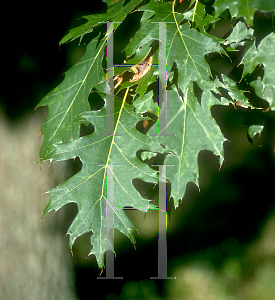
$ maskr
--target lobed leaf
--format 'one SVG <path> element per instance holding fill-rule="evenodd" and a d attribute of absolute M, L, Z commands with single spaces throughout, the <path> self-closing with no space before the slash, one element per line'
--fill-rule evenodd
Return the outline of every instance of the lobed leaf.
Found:
<path fill-rule="evenodd" d="M 132 107 L 124 102 L 116 100 L 114 108 L 115 126 L 114 135 L 106 135 L 106 109 L 105 105 L 100 111 L 83 112 L 77 120 L 79 122 L 90 122 L 95 126 L 95 130 L 92 134 L 61 145 L 52 145 L 49 151 L 50 155 L 44 159 L 50 158 L 57 161 L 79 157 L 83 164 L 81 171 L 65 182 L 50 191 L 51 199 L 44 211 L 44 215 L 51 210 L 57 210 L 66 204 L 73 202 L 78 204 L 78 214 L 68 230 L 70 237 L 70 248 L 78 236 L 88 232 L 93 232 L 91 239 L 92 249 L 90 254 L 95 254 L 99 267 L 103 267 L 107 241 L 106 208 L 107 197 L 106 182 L 106 173 L 108 166 L 113 166 L 114 194 L 114 227 L 129 238 L 133 243 L 135 242 L 134 233 L 135 227 L 123 211 L 124 206 L 137 208 L 145 212 L 150 208 L 156 208 L 147 200 L 143 199 L 134 187 L 132 181 L 135 177 L 145 181 L 157 182 L 158 178 L 155 171 L 137 158 L 136 153 L 139 150 L 163 152 L 164 148 L 150 138 L 137 131 L 136 123 L 142 119 L 135 114 Z"/>
<path fill-rule="evenodd" d="M 101 81 L 105 74 L 102 68 L 102 61 L 104 53 L 105 41 L 100 40 L 100 35 L 99 35 L 87 45 L 85 54 L 78 63 L 77 63 L 65 73 L 65 78 L 62 83 L 58 86 L 44 98 L 41 101 L 37 106 L 48 106 L 48 113 L 41 129 L 41 133 L 44 134 L 44 141 L 41 148 L 40 153 L 41 162 L 46 159 L 49 159 L 49 148 L 54 144 L 59 144 L 79 138 L 79 134 L 80 124 L 73 124 L 76 117 L 82 112 L 90 110 L 88 99 L 88 97 L 93 87 L 97 87 L 99 82 Z"/>
<path fill-rule="evenodd" d="M 157 134 L 156 139 L 172 152 L 165 158 L 165 164 L 168 165 L 166 174 L 172 185 L 172 196 L 174 199 L 175 206 L 178 206 L 180 199 L 184 196 L 186 185 L 189 181 L 198 183 L 199 168 L 198 167 L 198 153 L 203 149 L 209 150 L 220 156 L 220 163 L 223 163 L 223 143 L 225 139 L 210 112 L 210 107 L 215 104 L 221 104 L 218 99 L 214 97 L 210 91 L 207 91 L 202 94 L 201 105 L 195 96 L 193 88 L 193 83 L 190 83 L 182 96 L 179 93 L 175 86 L 170 90 L 167 91 L 167 121 L 166 132 L 158 132 L 157 125 L 154 125 L 148 134 Z"/>
<path fill-rule="evenodd" d="M 127 15 L 136 13 L 140 20 L 140 28 L 134 33 L 124 51 L 127 58 L 127 65 L 115 69 L 114 74 L 122 76 L 124 71 L 137 72 L 131 66 L 141 63 L 148 56 L 152 57 L 150 70 L 136 81 L 130 79 L 124 81 L 117 90 L 119 96 L 124 93 L 124 98 L 114 96 L 114 112 L 110 114 L 108 108 L 110 95 L 106 95 L 106 74 L 102 66 L 105 53 L 106 39 L 112 32 L 99 33 L 87 46 L 85 56 L 66 73 L 63 82 L 50 93 L 40 102 L 38 106 L 48 106 L 48 114 L 40 131 L 45 135 L 40 154 L 40 160 L 66 160 L 79 157 L 83 165 L 81 171 L 65 182 L 49 191 L 51 198 L 43 214 L 73 202 L 78 205 L 78 213 L 68 231 L 71 247 L 77 237 L 87 232 L 92 232 L 91 240 L 92 248 L 89 254 L 94 254 L 100 268 L 104 267 L 104 253 L 109 249 L 114 251 L 111 237 L 114 232 L 107 225 L 106 206 L 112 204 L 114 215 L 113 226 L 135 243 L 134 231 L 136 228 L 123 211 L 123 207 L 133 207 L 143 211 L 154 208 L 150 201 L 143 199 L 132 183 L 135 178 L 157 184 L 159 180 L 158 173 L 141 160 L 153 158 L 158 153 L 165 153 L 166 177 L 172 184 L 172 196 L 176 207 L 184 195 L 187 182 L 197 183 L 199 174 L 198 153 L 202 150 L 209 150 L 220 157 L 220 165 L 223 161 L 223 143 L 225 139 L 211 113 L 211 106 L 216 105 L 226 105 L 231 101 L 240 101 L 244 106 L 248 106 L 247 99 L 234 80 L 220 73 L 215 78 L 205 56 L 216 53 L 229 56 L 224 49 L 235 52 L 244 49 L 244 56 L 240 63 L 244 64 L 243 78 L 254 70 L 261 63 L 264 68 L 264 76 L 251 83 L 257 95 L 268 101 L 270 107 L 274 108 L 274 48 L 274 33 L 268 34 L 256 48 L 253 30 L 248 28 L 244 22 L 238 22 L 225 41 L 208 34 L 206 26 L 219 20 L 218 16 L 226 9 L 230 10 L 231 16 L 236 17 L 244 16 L 249 24 L 255 7 L 259 9 L 273 9 L 271 2 L 265 2 L 244 0 L 238 1 L 215 0 L 215 15 L 206 14 L 205 5 L 195 0 L 190 1 L 184 14 L 175 11 L 176 1 L 168 2 L 153 0 L 119 0 L 113 4 L 111 0 L 107 0 L 108 10 L 103 14 L 84 16 L 87 22 L 73 29 L 61 40 L 61 44 L 84 36 L 106 21 L 113 21 L 113 29 L 117 28 Z M 148 120 L 140 115 L 147 113 L 157 114 L 159 109 L 156 99 L 157 71 L 159 63 L 165 63 L 167 74 L 166 80 L 167 104 L 166 127 L 156 123 L 148 132 L 146 136 L 136 129 L 137 122 Z M 166 22 L 166 62 L 158 62 L 159 22 Z M 92 90 L 97 92 L 104 99 L 104 106 L 99 110 L 91 111 L 89 101 L 93 101 Z M 91 123 L 95 129 L 92 134 L 80 138 L 79 133 L 81 123 Z M 250 137 L 261 132 L 262 127 L 251 125 L 248 132 Z M 215 96 L 220 87 L 228 92 L 228 98 Z M 112 119 L 114 134 L 107 133 L 107 124 Z M 113 185 L 106 179 L 111 173 L 113 180 Z M 132 102 L 126 97 L 130 87 Z M 194 87 L 201 92 L 199 97 L 194 91 Z M 113 201 L 108 193 L 113 189 Z"/>

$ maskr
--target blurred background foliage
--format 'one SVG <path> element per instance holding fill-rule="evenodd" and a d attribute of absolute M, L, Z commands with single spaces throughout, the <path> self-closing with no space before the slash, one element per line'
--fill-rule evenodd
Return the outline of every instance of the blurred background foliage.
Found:
<path fill-rule="evenodd" d="M 207 151 L 202 151 L 199 156 L 200 172 L 200 186 L 189 183 L 184 197 L 179 207 L 174 211 L 172 200 L 168 201 L 169 214 L 167 224 L 168 276 L 177 278 L 166 280 L 150 280 L 151 276 L 157 276 L 157 263 L 158 211 L 151 211 L 145 214 L 134 210 L 127 211 L 138 229 L 136 248 L 122 235 L 115 233 L 116 256 L 115 263 L 115 276 L 123 276 L 123 280 L 98 280 L 99 272 L 94 257 L 85 258 L 90 249 L 88 235 L 78 238 L 73 249 L 73 257 L 63 262 L 73 266 L 58 274 L 50 289 L 57 299 L 91 299 L 100 293 L 100 298 L 109 300 L 138 299 L 185 299 L 189 300 L 210 299 L 226 300 L 241 299 L 275 299 L 275 233 L 274 180 L 275 176 L 274 147 L 274 112 L 267 112 L 263 134 L 254 136 L 253 145 L 247 140 L 247 127 L 257 116 L 253 110 L 230 105 L 212 107 L 212 113 L 228 141 L 224 143 L 225 161 L 220 171 L 217 158 Z M 74 26 L 80 16 L 106 11 L 106 3 L 93 3 L 62 7 L 40 6 L 36 7 L 20 4 L 6 9 L 7 13 L 2 19 L 2 72 L 0 93 L 1 125 L 0 130 L 1 160 L 1 218 L 7 217 L 6 222 L 0 221 L 2 234 L 7 234 L 24 248 L 28 233 L 28 210 L 24 215 L 24 221 L 8 212 L 7 205 L 25 207 L 33 186 L 39 185 L 40 193 L 33 195 L 32 203 L 40 203 L 39 209 L 35 208 L 33 216 L 42 208 L 40 194 L 63 180 L 62 173 L 69 177 L 81 167 L 77 160 L 68 162 L 70 168 L 56 164 L 54 168 L 61 166 L 56 175 L 52 175 L 52 166 L 45 174 L 51 183 L 39 182 L 37 173 L 24 173 L 29 168 L 19 162 L 25 160 L 20 148 L 25 149 L 33 161 L 38 161 L 39 145 L 35 145 L 36 155 L 29 136 L 37 136 L 32 143 L 37 144 L 39 129 L 45 115 L 42 111 L 33 112 L 35 105 L 63 79 L 62 74 L 85 53 L 85 44 L 78 45 L 78 40 L 60 47 L 58 43 L 68 29 Z M 77 212 L 77 207 L 72 204 L 53 215 L 46 216 L 43 222 L 43 230 L 35 232 L 29 239 L 29 245 L 33 248 L 32 242 L 38 243 L 46 232 L 51 232 L 48 242 L 50 249 L 42 256 L 38 247 L 34 256 L 38 263 L 32 263 L 31 268 L 17 267 L 22 274 L 31 280 L 35 269 L 40 268 L 48 253 L 51 257 L 48 268 L 40 271 L 44 278 L 43 286 L 50 282 L 54 266 L 65 251 L 64 245 L 68 245 L 68 238 L 64 239 L 70 221 Z M 259 41 L 275 28 L 270 14 L 256 12 L 253 26 Z M 1 272 L 12 287 L 8 290 L 22 299 L 15 291 L 25 289 L 31 299 L 36 299 L 26 284 L 8 280 L 15 270 L 4 267 Z M 238 77 L 239 71 L 237 64 L 238 58 L 218 66 L 224 70 L 230 70 L 229 76 Z M 75 293 L 71 298 L 60 292 L 60 282 L 69 280 L 75 287 Z M 19 183 L 14 179 L 18 177 L 22 178 L 20 191 L 28 188 L 28 193 L 20 198 L 15 194 L 9 193 L 7 197 L 3 196 L 8 189 L 17 190 Z M 225 20 L 220 26 L 218 34 L 225 36 L 231 28 L 231 22 Z M 7 243 L 3 244 L 6 250 L 5 255 L 17 255 L 8 248 L 16 245 Z M 50 243 L 59 227 L 63 230 L 57 235 L 61 242 Z M 153 190 L 148 185 L 147 197 L 157 195 L 157 189 Z M 15 264 L 22 264 L 27 254 L 23 251 Z M 17 148 L 6 145 L 14 145 L 7 137 L 17 141 Z M 19 239 L 15 228 L 23 228 Z M 17 165 L 11 169 L 11 162 L 16 161 Z M 0 283 L 0 290 L 3 294 L 4 287 Z M 56 218 L 58 224 L 49 221 Z M 7 177 L 7 171 L 14 173 Z M 2 266 L 5 258 L 1 255 Z M 33 179 L 32 185 L 26 184 Z"/>

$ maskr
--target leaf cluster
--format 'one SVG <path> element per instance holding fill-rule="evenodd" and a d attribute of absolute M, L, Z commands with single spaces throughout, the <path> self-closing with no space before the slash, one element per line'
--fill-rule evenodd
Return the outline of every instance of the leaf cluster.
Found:
<path fill-rule="evenodd" d="M 135 0 L 108 0 L 106 13 L 84 16 L 82 24 L 70 30 L 59 44 L 63 44 L 77 39 L 86 49 L 82 58 L 66 72 L 64 80 L 40 102 L 38 106 L 48 106 L 48 114 L 40 130 L 44 135 L 44 140 L 40 153 L 40 160 L 60 161 L 79 157 L 83 165 L 81 171 L 62 184 L 49 191 L 51 198 L 43 214 L 72 202 L 78 205 L 78 213 L 68 231 L 71 247 L 77 237 L 87 232 L 92 232 L 90 254 L 95 254 L 99 267 L 104 266 L 104 253 L 109 249 L 114 250 L 112 239 L 113 229 L 108 227 L 106 208 L 110 207 L 114 213 L 113 226 L 135 243 L 134 226 L 122 208 L 131 207 L 145 211 L 156 207 L 150 200 L 144 199 L 134 186 L 134 178 L 158 185 L 161 175 L 151 162 L 160 154 L 166 169 L 166 182 L 171 185 L 171 197 L 177 207 L 185 192 L 186 184 L 191 181 L 198 184 L 198 153 L 202 150 L 209 150 L 219 157 L 221 166 L 223 162 L 223 145 L 225 138 L 211 112 L 212 105 L 234 105 L 261 111 L 274 110 L 274 89 L 275 51 L 273 25 L 273 13 L 275 6 L 273 1 L 248 0 L 236 1 L 219 0 L 213 1 L 183 0 L 179 1 Z M 271 31 L 261 40 L 257 39 L 252 25 L 255 11 L 268 11 L 271 18 Z M 261 117 L 257 123 L 251 125 L 248 132 L 250 139 L 262 130 L 263 122 Z M 93 132 L 85 136 L 80 135 L 81 124 L 87 125 L 92 124 Z M 114 45 L 114 56 L 109 54 L 107 46 Z M 98 108 L 98 97 L 103 105 Z"/>

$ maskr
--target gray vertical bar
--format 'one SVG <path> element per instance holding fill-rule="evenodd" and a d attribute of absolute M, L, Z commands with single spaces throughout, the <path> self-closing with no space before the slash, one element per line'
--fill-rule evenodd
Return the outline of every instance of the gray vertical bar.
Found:
<path fill-rule="evenodd" d="M 108 165 L 106 170 L 107 174 L 107 190 L 106 213 L 106 277 L 96 277 L 99 279 L 123 279 L 123 277 L 114 277 L 114 236 L 114 198 L 113 175 L 113 166 Z M 114 135 L 114 95 L 113 72 L 113 50 L 114 46 L 113 35 L 113 22 L 109 21 L 111 22 L 107 22 L 107 44 L 106 48 L 107 68 L 106 93 L 106 135 Z"/>
<path fill-rule="evenodd" d="M 114 199 L 113 174 L 113 166 L 108 165 L 107 168 L 107 191 L 106 212 L 106 265 L 106 277 L 109 278 L 113 278 L 114 276 L 114 239 L 113 237 L 114 217 L 113 207 Z"/>
<path fill-rule="evenodd" d="M 160 22 L 159 25 L 159 39 L 160 43 L 159 48 L 159 135 L 166 135 L 167 133 L 167 111 L 166 90 L 166 23 L 164 22 Z"/>
<path fill-rule="evenodd" d="M 115 277 L 114 274 L 114 235 L 113 237 L 114 231 L 114 197 L 113 174 L 113 166 L 108 165 L 106 170 L 107 174 L 107 190 L 106 213 L 106 277 L 96 277 L 99 279 L 123 279 L 123 277 Z"/>
<path fill-rule="evenodd" d="M 159 263 L 158 261 L 159 267 L 159 276 L 163 276 L 167 277 L 167 246 L 166 239 L 167 221 L 166 202 L 167 198 L 166 187 L 166 166 L 159 166 L 160 179 L 159 188 L 159 254 L 158 252 L 159 256 L 158 255 Z"/>
<path fill-rule="evenodd" d="M 159 224 L 158 247 L 158 277 L 150 277 L 150 279 L 175 279 L 175 277 L 167 277 L 167 243 L 166 239 L 167 223 L 167 207 L 166 178 L 166 169 L 167 165 L 159 165 L 160 180 L 159 181 Z"/>
<path fill-rule="evenodd" d="M 106 135 L 112 135 L 114 132 L 114 93 L 113 72 L 113 50 L 114 46 L 113 35 L 113 23 L 111 22 L 107 22 L 107 35 L 108 33 L 107 42 L 107 71 L 106 92 Z"/>

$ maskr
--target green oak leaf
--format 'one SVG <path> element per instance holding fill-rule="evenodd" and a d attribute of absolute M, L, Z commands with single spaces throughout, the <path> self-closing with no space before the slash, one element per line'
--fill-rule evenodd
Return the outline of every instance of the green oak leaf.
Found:
<path fill-rule="evenodd" d="M 114 135 L 106 135 L 106 106 L 98 111 L 83 112 L 75 122 L 90 122 L 95 126 L 95 130 L 92 134 L 61 145 L 52 145 L 49 150 L 49 154 L 43 160 L 49 159 L 59 161 L 79 157 L 83 164 L 81 171 L 59 186 L 49 191 L 51 198 L 43 213 L 44 215 L 51 210 L 57 210 L 66 204 L 73 202 L 78 204 L 78 214 L 68 230 L 70 248 L 78 236 L 92 231 L 91 243 L 93 247 L 90 253 L 95 255 L 100 269 L 104 264 L 104 254 L 108 249 L 106 244 L 107 240 L 106 233 L 106 203 L 107 199 L 106 182 L 106 171 L 108 166 L 112 166 L 114 189 L 114 228 L 118 230 L 125 235 L 134 243 L 135 239 L 133 232 L 135 228 L 124 212 L 123 207 L 133 207 L 146 212 L 150 208 L 156 208 L 149 201 L 142 198 L 133 185 L 132 181 L 135 177 L 145 181 L 157 182 L 158 178 L 155 171 L 137 158 L 136 151 L 141 150 L 147 151 L 162 152 L 164 148 L 147 136 L 137 131 L 136 123 L 143 119 L 133 112 L 133 107 L 120 100 L 116 97 L 114 104 L 114 110 L 115 128 Z"/>
<path fill-rule="evenodd" d="M 171 196 L 174 198 L 175 206 L 178 206 L 179 200 L 184 196 L 186 185 L 189 181 L 198 183 L 198 153 L 203 149 L 209 150 L 220 156 L 220 164 L 223 160 L 223 143 L 225 139 L 221 132 L 219 127 L 210 112 L 210 106 L 221 103 L 218 99 L 214 97 L 210 91 L 203 92 L 200 104 L 193 91 L 193 83 L 190 83 L 182 96 L 179 93 L 175 86 L 170 90 L 167 91 L 167 121 L 166 132 L 158 132 L 158 128 L 155 124 L 148 133 L 156 136 L 155 139 L 172 152 L 166 156 L 165 163 L 167 166 L 166 174 L 172 185 L 172 192 Z"/>
<path fill-rule="evenodd" d="M 40 151 L 40 157 L 42 158 L 46 157 L 51 145 L 70 141 L 79 137 L 80 124 L 73 124 L 73 122 L 80 113 L 90 109 L 88 97 L 93 87 L 99 87 L 98 83 L 101 81 L 105 74 L 102 68 L 102 60 L 104 55 L 105 45 L 105 41 L 100 41 L 98 36 L 87 45 L 85 55 L 70 69 L 65 74 L 65 78 L 59 86 L 58 86 L 45 97 L 41 101 L 38 106 L 48 106 L 49 110 L 41 129 L 41 133 L 44 134 L 44 141 Z"/>

